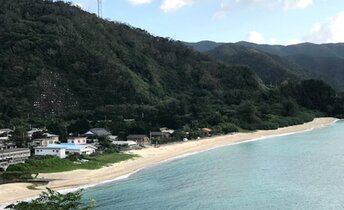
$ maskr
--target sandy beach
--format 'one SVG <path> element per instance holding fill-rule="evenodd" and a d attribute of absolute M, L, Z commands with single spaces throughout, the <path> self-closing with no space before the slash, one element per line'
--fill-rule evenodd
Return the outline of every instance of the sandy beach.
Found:
<path fill-rule="evenodd" d="M 24 183 L 19 183 L 0 185 L 0 204 L 9 203 L 25 199 L 34 197 L 40 194 L 42 190 L 46 187 L 56 190 L 65 190 L 82 186 L 97 184 L 109 180 L 113 180 L 139 170 L 145 167 L 159 163 L 180 156 L 192 153 L 208 150 L 214 148 L 231 144 L 255 139 L 304 131 L 328 125 L 333 123 L 338 119 L 332 118 L 317 118 L 311 122 L 300 125 L 293 126 L 282 128 L 276 130 L 258 131 L 250 133 L 238 133 L 231 135 L 222 136 L 180 143 L 166 145 L 162 145 L 158 148 L 147 148 L 131 152 L 139 155 L 141 157 L 134 159 L 114 164 L 108 167 L 104 167 L 97 170 L 80 170 L 58 173 L 43 173 L 38 176 L 50 179 L 57 179 L 51 182 L 46 186 L 41 187 L 41 190 L 31 190 L 26 188 L 32 184 Z"/>

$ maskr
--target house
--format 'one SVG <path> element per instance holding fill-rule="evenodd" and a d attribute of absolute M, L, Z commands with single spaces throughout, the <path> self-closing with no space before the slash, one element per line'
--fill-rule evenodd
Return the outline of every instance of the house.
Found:
<path fill-rule="evenodd" d="M 152 140 L 153 139 L 157 139 L 165 137 L 164 136 L 164 134 L 163 133 L 159 131 L 160 132 L 155 131 L 151 131 L 150 134 L 150 139 Z"/>
<path fill-rule="evenodd" d="M 121 147 L 133 149 L 138 148 L 138 144 L 134 141 L 112 141 L 111 143 L 114 145 Z"/>
<path fill-rule="evenodd" d="M 166 134 L 169 134 L 171 137 L 175 131 L 176 130 L 165 128 L 167 127 L 162 127 L 164 128 L 160 128 L 160 131 Z"/>
<path fill-rule="evenodd" d="M 66 157 L 66 148 L 58 147 L 37 147 L 33 149 L 36 156 L 47 156 L 47 155 L 51 156 L 55 156 L 61 158 L 61 159 Z"/>
<path fill-rule="evenodd" d="M 70 144 L 87 144 L 87 137 L 68 137 L 67 141 L 69 145 Z"/>
<path fill-rule="evenodd" d="M 16 144 L 12 143 L 0 143 L 0 150 L 17 149 L 15 148 L 17 148 Z"/>
<path fill-rule="evenodd" d="M 106 138 L 110 141 L 118 141 L 118 136 L 111 135 Z"/>
<path fill-rule="evenodd" d="M 45 138 L 49 138 L 57 142 L 58 140 L 59 142 L 59 135 L 52 134 L 48 133 L 44 133 L 43 135 Z"/>
<path fill-rule="evenodd" d="M 175 132 L 173 131 L 175 130 L 171 130 L 172 132 L 164 130 L 162 131 L 151 131 L 150 134 L 150 138 L 152 139 L 167 138 L 171 138 L 173 133 Z"/>
<path fill-rule="evenodd" d="M 127 141 L 133 141 L 137 143 L 138 145 L 142 146 L 146 144 L 149 144 L 150 143 L 150 139 L 146 136 L 148 135 L 136 134 L 132 134 L 127 136 Z"/>
<path fill-rule="evenodd" d="M 60 144 L 50 144 L 46 147 L 55 148 L 65 148 L 66 150 L 66 155 L 71 154 L 77 153 L 80 154 L 89 155 L 95 152 L 97 148 L 98 147 L 92 146 L 94 145 L 84 144 L 76 144 L 66 143 L 62 143 Z"/>
<path fill-rule="evenodd" d="M 45 147 L 49 144 L 55 144 L 59 142 L 57 138 L 57 141 L 56 138 L 42 138 L 40 139 L 36 139 L 32 140 L 32 143 L 31 141 L 30 146 L 36 147 L 38 146 Z"/>
<path fill-rule="evenodd" d="M 15 149 L 8 149 L 0 150 L 0 167 L 2 170 L 6 170 L 8 166 L 13 165 L 20 163 L 23 163 L 31 156 L 30 149 L 26 148 L 17 148 Z"/>
<path fill-rule="evenodd" d="M 29 131 L 27 131 L 27 135 L 31 140 L 33 133 L 38 132 L 44 132 L 47 130 L 44 128 L 33 128 Z"/>
<path fill-rule="evenodd" d="M 10 132 L 11 133 L 14 131 L 11 129 L 0 129 L 0 141 L 8 141 L 10 136 L 11 136 Z"/>
<path fill-rule="evenodd" d="M 4 129 L 0 129 L 0 135 L 5 133 L 9 134 L 7 133 L 15 132 L 11 129 L 6 128 Z"/>
<path fill-rule="evenodd" d="M 110 133 L 107 129 L 103 128 L 93 128 L 91 129 L 83 135 L 85 136 L 99 138 L 105 138 L 111 135 L 111 131 Z"/>

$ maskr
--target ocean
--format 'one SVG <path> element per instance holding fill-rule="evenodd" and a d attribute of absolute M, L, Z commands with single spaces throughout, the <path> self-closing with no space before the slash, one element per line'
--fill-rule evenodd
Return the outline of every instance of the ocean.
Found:
<path fill-rule="evenodd" d="M 199 153 L 143 169 L 125 179 L 96 186 L 85 190 L 83 200 L 96 199 L 96 210 L 162 210 L 225 209 L 237 209 L 241 210 L 262 209 L 266 210 L 284 209 L 289 210 L 293 209 L 314 210 L 344 209 L 344 121 L 340 121 L 333 125 L 306 132 L 277 137 L 266 138 L 262 140 L 227 146 Z"/>

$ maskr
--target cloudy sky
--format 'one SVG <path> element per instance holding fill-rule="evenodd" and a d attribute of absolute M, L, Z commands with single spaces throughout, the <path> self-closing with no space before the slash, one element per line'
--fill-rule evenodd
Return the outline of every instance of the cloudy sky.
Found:
<path fill-rule="evenodd" d="M 210 40 L 220 42 L 235 42 L 244 40 L 257 43 L 276 44 L 293 44 L 303 42 L 325 43 L 344 42 L 344 0 L 103 0 L 103 17 L 108 19 L 127 23 L 133 26 L 147 30 L 154 35 L 172 38 L 178 40 L 194 42 L 204 40 Z M 97 9 L 97 0 L 70 0 L 75 4 L 92 13 L 96 13 Z"/>

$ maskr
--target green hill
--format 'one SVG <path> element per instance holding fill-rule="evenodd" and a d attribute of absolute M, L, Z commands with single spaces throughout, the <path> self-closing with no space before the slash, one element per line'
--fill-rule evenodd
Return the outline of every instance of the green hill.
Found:
<path fill-rule="evenodd" d="M 186 45 L 200 52 L 206 52 L 228 64 L 243 64 L 252 67 L 263 80 L 267 84 L 274 84 L 284 79 L 291 78 L 291 74 L 301 79 L 316 79 L 323 80 L 337 90 L 343 92 L 344 90 L 344 43 L 322 44 L 304 43 L 286 46 L 280 45 L 257 44 L 243 41 L 235 43 L 220 43 L 208 41 L 203 41 L 195 43 L 186 43 Z M 228 54 L 231 49 L 224 49 L 227 48 L 235 49 L 235 53 L 232 52 Z"/>
<path fill-rule="evenodd" d="M 53 3 L 40 0 L 0 0 L 0 126 L 46 126 L 58 134 L 69 132 L 82 132 L 90 126 L 106 126 L 115 133 L 146 133 L 150 130 L 165 126 L 171 128 L 191 130 L 201 127 L 214 127 L 219 133 L 239 128 L 254 129 L 264 129 L 293 124 L 312 119 L 315 113 L 324 113 L 334 115 L 341 114 L 340 109 L 334 109 L 337 104 L 334 100 L 334 92 L 325 85 L 320 87 L 330 91 L 323 91 L 322 101 L 315 101 L 323 106 L 312 106 L 300 103 L 299 96 L 292 90 L 304 88 L 303 83 L 292 83 L 271 89 L 267 88 L 250 68 L 243 66 L 228 66 L 209 57 L 185 47 L 183 43 L 160 37 L 155 37 L 143 30 L 119 23 L 101 19 L 78 8 L 62 2 Z M 135 119 L 131 124 L 123 119 Z"/>
<path fill-rule="evenodd" d="M 271 84 L 276 85 L 280 84 L 283 80 L 300 80 L 300 78 L 306 78 L 301 71 L 296 71 L 297 67 L 291 65 L 284 60 L 277 56 L 268 54 L 258 50 L 250 48 L 235 44 L 224 44 L 207 52 L 211 56 L 224 62 L 228 64 L 237 65 L 246 65 L 255 70 L 258 76 L 263 80 L 265 84 Z"/>
<path fill-rule="evenodd" d="M 309 78 L 319 79 L 323 80 L 329 84 L 333 87 L 340 91 L 344 91 L 344 43 L 325 44 L 321 44 L 305 43 L 287 46 L 275 45 L 259 45 L 251 43 L 245 42 L 239 42 L 237 44 L 266 52 L 272 54 L 280 56 L 285 59 L 292 63 L 297 64 L 307 74 Z"/>

